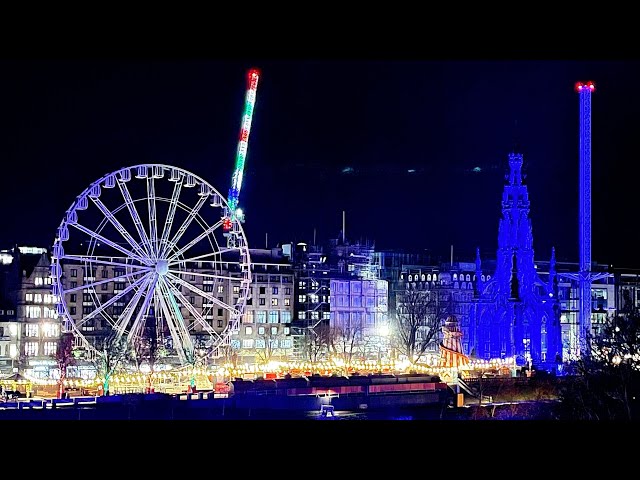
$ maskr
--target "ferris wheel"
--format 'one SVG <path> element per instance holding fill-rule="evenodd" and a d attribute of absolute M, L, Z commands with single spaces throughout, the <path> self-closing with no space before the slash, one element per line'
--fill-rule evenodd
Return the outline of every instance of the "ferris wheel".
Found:
<path fill-rule="evenodd" d="M 141 164 L 109 173 L 93 183 L 74 200 L 57 229 L 52 258 L 53 293 L 58 300 L 57 312 L 62 318 L 63 329 L 74 333 L 77 346 L 83 347 L 89 357 L 102 353 L 97 341 L 108 336 L 133 349 L 145 343 L 163 351 L 163 357 L 182 364 L 187 363 L 197 349 L 203 355 L 219 356 L 237 330 L 249 296 L 251 273 L 249 248 L 240 222 L 230 211 L 226 199 L 203 179 L 181 168 L 158 164 Z"/>

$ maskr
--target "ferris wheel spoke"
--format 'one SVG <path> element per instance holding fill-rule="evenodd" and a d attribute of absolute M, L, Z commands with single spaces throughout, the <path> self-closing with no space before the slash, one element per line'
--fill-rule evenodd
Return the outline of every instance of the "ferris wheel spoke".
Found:
<path fill-rule="evenodd" d="M 124 199 L 128 210 L 131 216 L 137 231 L 148 257 L 152 257 L 152 251 L 149 239 L 143 227 L 142 222 L 126 184 L 122 179 L 118 179 L 117 183 Z"/>
<path fill-rule="evenodd" d="M 176 181 L 174 187 L 167 215 L 167 218 L 163 227 L 163 230 L 159 244 L 160 258 L 165 258 L 169 237 L 175 215 L 176 210 L 183 183 L 184 176 L 180 176 L 180 179 Z"/>
<path fill-rule="evenodd" d="M 178 259 L 170 260 L 169 263 L 170 265 L 180 263 L 191 262 L 201 260 L 213 256 L 217 256 L 221 254 L 239 250 L 236 248 L 225 248 L 212 253 L 205 254 L 185 259 Z M 218 263 L 222 264 L 227 263 L 237 263 L 233 261 L 226 261 L 218 259 L 219 260 L 208 260 L 209 262 L 214 263 Z"/>
<path fill-rule="evenodd" d="M 185 271 L 179 270 L 169 269 L 168 271 L 171 273 L 181 275 L 192 275 L 205 278 L 216 279 L 229 280 L 234 281 L 238 281 L 242 280 L 238 277 L 226 276 L 221 275 L 209 274 L 194 272 Z"/>
<path fill-rule="evenodd" d="M 169 242 L 165 248 L 165 252 L 170 250 L 173 246 L 177 246 L 178 242 L 197 215 L 199 211 L 206 201 L 208 196 L 200 196 L 198 201 L 191 211 L 189 213 L 187 217 L 174 236 Z"/>
<path fill-rule="evenodd" d="M 103 257 L 97 256 L 88 256 L 78 255 L 66 254 L 59 259 L 66 259 L 79 261 L 99 264 L 104 265 L 111 265 L 124 268 L 148 270 L 153 267 L 145 265 L 128 264 L 128 263 L 110 261 L 106 260 L 100 260 L 100 258 L 109 258 L 111 259 L 122 258 L 126 260 L 131 260 L 126 257 L 117 257 L 107 256 Z"/>
<path fill-rule="evenodd" d="M 73 226 L 79 230 L 85 233 L 95 239 L 119 251 L 132 258 L 137 260 L 141 263 L 148 265 L 150 265 L 150 261 L 135 254 L 129 250 L 123 247 L 101 235 L 77 223 L 74 223 Z"/>
<path fill-rule="evenodd" d="M 222 225 L 222 219 L 210 227 L 205 230 L 191 241 L 187 244 L 181 248 L 170 257 L 169 260 L 176 259 L 180 255 L 195 245 L 210 234 L 214 232 L 218 228 Z"/>
<path fill-rule="evenodd" d="M 134 289 L 138 285 L 139 285 L 147 280 L 146 276 L 137 280 L 122 291 L 112 297 L 104 303 L 97 307 L 94 311 L 90 312 L 87 316 L 82 318 L 79 323 L 78 326 L 82 325 L 102 312 L 107 308 L 124 296 Z"/>
<path fill-rule="evenodd" d="M 186 361 L 185 348 L 188 352 L 193 350 L 193 345 L 190 334 L 185 327 L 184 318 L 174 297 L 168 287 L 164 279 L 160 279 L 158 291 L 161 304 L 169 330 L 174 341 L 174 344 L 182 361 Z M 171 306 L 174 313 L 176 321 L 174 323 L 174 317 L 172 317 L 167 303 L 166 298 L 170 300 Z"/>
<path fill-rule="evenodd" d="M 219 300 L 214 296 L 209 294 L 174 275 L 170 273 L 167 273 L 166 277 L 170 277 L 174 282 L 184 286 L 195 293 L 217 305 L 229 311 L 234 315 L 240 315 L 240 312 L 233 307 Z"/>
<path fill-rule="evenodd" d="M 122 236 L 129 244 L 140 257 L 144 258 L 148 256 L 144 250 L 143 250 L 129 233 L 115 217 L 112 212 L 108 209 L 100 199 L 89 196 L 95 204 L 105 216 L 119 232 Z"/>
<path fill-rule="evenodd" d="M 151 301 L 154 295 L 154 293 L 157 283 L 158 275 L 153 275 L 152 279 L 149 282 L 147 290 L 145 294 L 145 298 L 141 307 L 127 336 L 127 343 L 131 345 L 133 341 L 137 336 L 143 319 L 146 319 Z"/>
<path fill-rule="evenodd" d="M 170 289 L 171 293 L 173 293 L 187 309 L 198 321 L 209 334 L 221 340 L 220 334 L 213 329 L 197 310 L 186 298 L 180 291 L 180 290 L 169 282 L 166 282 L 166 286 Z"/>
<path fill-rule="evenodd" d="M 156 260 L 158 257 L 159 251 L 157 235 L 156 203 L 155 188 L 155 181 L 152 175 L 147 178 L 147 197 L 149 216 L 149 221 L 150 243 L 152 248 L 151 252 Z"/>
<path fill-rule="evenodd" d="M 123 335 L 137 306 L 142 296 L 147 289 L 152 279 L 151 276 L 146 277 L 146 283 L 138 289 L 129 301 L 122 313 L 114 325 L 114 329 L 116 333 L 116 338 L 119 340 Z"/>
<path fill-rule="evenodd" d="M 95 286 L 107 283 L 126 279 L 137 275 L 146 274 L 152 269 L 147 267 L 145 270 L 133 272 L 125 275 L 116 277 L 110 278 L 103 280 L 82 285 L 74 288 L 67 289 L 64 293 L 70 293 L 86 289 L 94 288 Z"/>

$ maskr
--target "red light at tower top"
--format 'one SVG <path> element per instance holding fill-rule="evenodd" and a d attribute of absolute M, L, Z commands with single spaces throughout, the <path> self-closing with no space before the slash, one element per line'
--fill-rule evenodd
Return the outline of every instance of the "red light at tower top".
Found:
<path fill-rule="evenodd" d="M 580 92 L 587 89 L 591 92 L 595 91 L 595 86 L 594 82 L 590 81 L 586 82 L 577 82 L 575 86 L 576 92 Z"/>

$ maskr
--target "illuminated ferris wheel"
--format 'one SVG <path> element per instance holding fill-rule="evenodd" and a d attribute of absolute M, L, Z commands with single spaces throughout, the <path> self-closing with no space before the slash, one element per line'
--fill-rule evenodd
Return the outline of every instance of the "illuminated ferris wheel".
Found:
<path fill-rule="evenodd" d="M 52 273 L 54 294 L 58 299 L 57 311 L 65 330 L 73 332 L 77 346 L 83 347 L 91 355 L 102 354 L 96 340 L 100 331 L 134 349 L 144 343 L 156 345 L 166 358 L 181 364 L 187 363 L 197 349 L 207 355 L 218 356 L 230 342 L 230 337 L 237 329 L 247 301 L 251 276 L 249 248 L 239 219 L 230 210 L 226 199 L 205 180 L 181 168 L 157 164 L 141 164 L 109 173 L 93 183 L 75 199 L 59 225 L 53 247 Z"/>

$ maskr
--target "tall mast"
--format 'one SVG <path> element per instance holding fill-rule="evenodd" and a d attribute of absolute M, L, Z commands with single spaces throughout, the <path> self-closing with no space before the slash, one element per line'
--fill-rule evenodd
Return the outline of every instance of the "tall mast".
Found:
<path fill-rule="evenodd" d="M 245 96 L 245 102 L 236 156 L 235 169 L 232 176 L 231 186 L 229 190 L 227 202 L 229 206 L 229 216 L 240 221 L 244 221 L 242 211 L 238 209 L 239 196 L 242 185 L 244 167 L 248 149 L 248 143 L 256 96 L 258 82 L 260 74 L 256 68 L 249 70 L 247 77 L 247 88 Z"/>
<path fill-rule="evenodd" d="M 580 338 L 582 344 L 591 332 L 591 284 L 593 279 L 591 273 L 591 235 L 592 231 L 591 224 L 591 95 L 595 88 L 594 83 L 590 81 L 585 83 L 578 82 L 576 87 L 580 100 L 580 113 L 579 162 L 580 166 L 579 183 L 579 287 L 580 291 L 579 306 Z"/>

